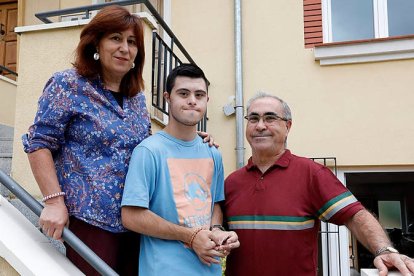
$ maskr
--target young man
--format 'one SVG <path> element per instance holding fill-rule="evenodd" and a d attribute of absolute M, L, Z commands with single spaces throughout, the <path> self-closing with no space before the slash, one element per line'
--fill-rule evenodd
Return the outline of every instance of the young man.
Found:
<path fill-rule="evenodd" d="M 317 276 L 318 236 L 320 220 L 347 226 L 362 244 L 377 256 L 373 263 L 380 271 L 380 276 L 386 276 L 389 267 L 397 267 L 404 276 L 414 272 L 414 260 L 399 253 L 395 250 L 377 220 L 371 215 L 327 168 L 308 159 L 294 155 L 285 147 L 292 124 L 292 118 L 290 109 L 286 102 L 275 96 L 260 92 L 247 103 L 247 118 L 246 137 L 252 149 L 252 155 L 246 166 L 229 175 L 225 183 L 225 215 L 230 229 L 236 231 L 243 246 L 236 250 L 227 258 L 226 275 L 260 275 L 264 276 L 285 275 Z"/>
<path fill-rule="evenodd" d="M 141 242 L 141 252 L 139 261 L 140 275 L 221 275 L 220 257 L 226 256 L 231 249 L 239 246 L 237 235 L 233 232 L 227 232 L 221 227 L 222 214 L 219 202 L 224 200 L 224 181 L 222 159 L 217 149 L 202 142 L 196 131 L 197 124 L 203 117 L 206 111 L 208 99 L 207 80 L 202 70 L 193 64 L 184 64 L 175 68 L 168 77 L 164 95 L 169 107 L 169 121 L 165 129 L 145 140 L 134 150 L 126 180 L 122 203 L 122 220 L 125 227 L 133 231 L 143 234 Z"/>

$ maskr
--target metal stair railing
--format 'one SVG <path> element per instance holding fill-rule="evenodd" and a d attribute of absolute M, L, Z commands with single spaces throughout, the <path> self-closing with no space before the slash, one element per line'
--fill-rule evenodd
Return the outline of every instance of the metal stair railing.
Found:
<path fill-rule="evenodd" d="M 324 240 L 326 245 L 324 248 L 326 251 L 327 264 L 326 262 L 327 270 L 327 276 L 329 276 L 332 274 L 331 269 L 332 263 L 336 261 L 331 259 L 331 249 L 330 244 L 332 240 L 337 240 L 337 246 L 339 250 L 338 259 L 337 258 L 338 270 L 339 276 L 342 274 L 341 265 L 341 257 L 340 250 L 341 246 L 339 236 L 339 226 L 337 225 L 325 222 L 321 222 L 318 241 L 320 247 L 322 248 L 322 239 Z M 331 169 L 337 177 L 337 162 L 336 157 L 315 157 L 313 158 L 309 158 L 313 161 Z M 318 275 L 323 275 L 322 252 L 319 252 L 318 261 Z"/>
<path fill-rule="evenodd" d="M 194 60 L 191 57 L 175 35 L 151 3 L 147 0 L 122 0 L 120 1 L 103 3 L 99 4 L 89 5 L 78 7 L 45 12 L 37 13 L 36 12 L 35 16 L 45 23 L 52 23 L 49 17 L 65 15 L 78 13 L 85 12 L 85 18 L 90 18 L 90 11 L 98 10 L 110 5 L 118 5 L 125 6 L 137 4 L 144 4 L 158 22 L 171 38 L 174 44 L 176 44 L 179 49 L 188 60 L 190 62 L 195 64 Z"/>
<path fill-rule="evenodd" d="M 109 266 L 97 255 L 75 235 L 72 231 L 65 227 L 62 234 L 62 237 L 68 245 L 72 247 L 79 255 L 93 267 L 102 275 L 109 276 L 114 276 L 119 275 Z M 38 216 L 40 216 L 43 206 L 16 182 L 10 177 L 0 169 L 0 183 L 2 184 L 28 207 L 32 211 Z"/>
<path fill-rule="evenodd" d="M 159 111 L 168 116 L 168 106 L 162 92 L 166 91 L 166 80 L 169 73 L 174 68 L 179 65 L 183 63 L 181 59 L 175 54 L 172 48 L 173 41 L 171 47 L 165 42 L 158 33 L 154 31 L 152 37 L 152 63 L 151 90 L 152 106 Z M 207 131 L 207 122 L 208 118 L 206 113 L 201 120 L 197 125 L 197 131 Z"/>

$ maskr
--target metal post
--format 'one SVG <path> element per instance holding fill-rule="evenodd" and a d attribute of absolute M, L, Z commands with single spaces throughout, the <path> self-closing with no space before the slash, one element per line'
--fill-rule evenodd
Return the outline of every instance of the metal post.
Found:
<path fill-rule="evenodd" d="M 235 99 L 236 121 L 236 154 L 237 168 L 240 168 L 244 166 L 244 138 L 243 101 L 243 89 L 242 66 L 242 37 L 241 14 L 241 0 L 235 0 L 235 40 L 235 63 L 236 79 L 235 83 L 236 87 Z"/>

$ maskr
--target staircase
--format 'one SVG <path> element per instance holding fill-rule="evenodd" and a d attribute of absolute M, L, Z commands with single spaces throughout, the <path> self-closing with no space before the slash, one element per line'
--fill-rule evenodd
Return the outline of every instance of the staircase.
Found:
<path fill-rule="evenodd" d="M 47 272 L 41 273 L 44 275 L 54 275 L 54 271 L 61 271 L 57 274 L 64 275 L 80 275 L 81 273 L 64 257 L 65 251 L 62 243 L 48 238 L 39 232 L 38 227 L 38 217 L 6 188 L 0 184 L 0 221 L 6 222 L 7 218 L 14 218 L 3 225 L 1 223 L 0 236 L 0 276 L 9 275 L 20 275 L 7 262 L 11 262 L 15 268 L 27 275 L 41 275 L 34 272 L 36 271 L 45 271 L 36 263 L 39 259 L 43 261 L 48 260 L 49 265 L 54 265 L 53 269 Z M 14 131 L 12 127 L 0 124 L 0 169 L 10 176 L 11 169 L 13 146 L 13 139 Z M 21 249 L 22 240 L 24 240 L 24 248 Z M 57 254 L 56 250 L 52 247 L 54 247 L 62 254 Z M 66 274 L 65 271 L 71 271 Z"/>
<path fill-rule="evenodd" d="M 13 138 L 14 132 L 12 127 L 5 126 L 0 124 L 0 169 L 10 176 L 12 159 L 13 145 Z M 26 206 L 18 199 L 13 195 L 10 192 L 7 188 L 0 184 L 0 194 L 12 204 L 16 208 L 36 227 L 38 227 L 38 217 Z M 63 245 L 61 243 L 51 239 L 51 242 L 57 249 L 63 253 L 65 252 Z"/>

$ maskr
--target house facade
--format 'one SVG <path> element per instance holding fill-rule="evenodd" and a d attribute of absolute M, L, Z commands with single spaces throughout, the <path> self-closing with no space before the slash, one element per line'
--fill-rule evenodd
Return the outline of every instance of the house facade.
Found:
<path fill-rule="evenodd" d="M 414 5 L 408 0 L 395 1 L 375 0 L 362 0 L 244 1 L 157 0 L 151 1 L 193 59 L 205 72 L 210 82 L 207 130 L 219 144 L 223 157 L 226 175 L 246 163 L 252 151 L 244 137 L 244 122 L 237 114 L 243 113 L 247 100 L 260 90 L 279 96 L 290 105 L 293 115 L 293 123 L 287 146 L 295 154 L 312 158 L 335 157 L 338 177 L 380 220 L 390 233 L 401 232 L 400 247 L 404 250 L 413 250 L 413 244 L 408 241 L 414 234 L 414 134 L 413 87 L 414 55 Z M 12 177 L 36 197 L 40 195 L 21 145 L 20 138 L 32 121 L 43 85 L 53 72 L 69 67 L 81 28 L 87 21 L 80 15 L 69 15 L 52 19 L 57 23 L 45 24 L 35 17 L 34 13 L 100 3 L 105 1 L 43 0 L 39 1 L 18 1 L 17 72 L 15 112 L 8 112 L 13 120 L 14 133 Z M 340 228 L 336 236 L 321 242 L 323 246 L 322 263 L 326 264 L 328 259 L 339 260 L 323 267 L 323 275 L 336 275 L 338 270 L 348 276 L 350 267 L 357 269 L 369 265 L 369 255 L 348 234 L 347 230 Z M 153 115 L 154 130 L 161 129 L 166 118 L 152 107 L 152 38 L 151 33 L 155 31 L 168 41 L 168 37 L 148 10 L 140 4 L 128 7 L 144 16 L 146 24 L 146 57 L 145 74 L 147 101 Z"/>

